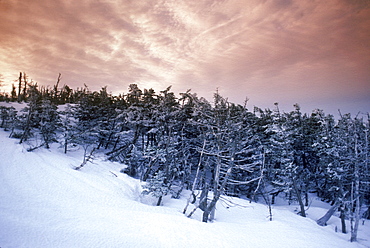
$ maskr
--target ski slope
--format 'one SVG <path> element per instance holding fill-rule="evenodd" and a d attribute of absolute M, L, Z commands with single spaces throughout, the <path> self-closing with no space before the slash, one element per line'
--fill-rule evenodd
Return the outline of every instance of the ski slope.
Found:
<path fill-rule="evenodd" d="M 295 205 L 287 206 L 281 201 L 273 209 L 273 221 L 268 221 L 268 210 L 265 205 L 234 198 L 226 198 L 217 205 L 216 220 L 212 223 L 201 223 L 201 211 L 196 212 L 191 219 L 182 214 L 189 192 L 184 192 L 180 200 L 165 198 L 162 207 L 152 206 L 157 200 L 141 194 L 141 182 L 120 172 L 124 165 L 110 162 L 98 157 L 79 171 L 72 169 L 82 163 L 82 151 L 77 150 L 64 155 L 58 144 L 54 144 L 50 150 L 38 149 L 33 152 L 27 152 L 27 144 L 18 145 L 18 140 L 8 138 L 8 133 L 0 130 L 0 248 L 76 247 L 80 248 L 87 247 L 202 247 L 241 247 L 245 248 L 272 247 L 296 248 L 303 247 L 318 247 L 347 248 L 370 247 L 370 226 L 368 222 L 360 226 L 359 243 L 349 243 L 350 234 L 335 233 L 335 227 L 341 228 L 338 217 L 332 217 L 327 227 L 320 227 L 314 221 L 323 215 L 330 206 L 313 199 L 313 203 L 308 212 L 308 218 L 303 218 L 294 213 Z"/>

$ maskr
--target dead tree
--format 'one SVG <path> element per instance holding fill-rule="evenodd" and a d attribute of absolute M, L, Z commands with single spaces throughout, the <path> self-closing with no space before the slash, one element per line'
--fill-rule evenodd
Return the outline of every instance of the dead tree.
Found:
<path fill-rule="evenodd" d="M 326 226 L 327 222 L 335 212 L 339 206 L 338 202 L 337 204 L 336 202 L 327 212 L 324 216 L 317 220 L 316 223 L 321 226 Z"/>

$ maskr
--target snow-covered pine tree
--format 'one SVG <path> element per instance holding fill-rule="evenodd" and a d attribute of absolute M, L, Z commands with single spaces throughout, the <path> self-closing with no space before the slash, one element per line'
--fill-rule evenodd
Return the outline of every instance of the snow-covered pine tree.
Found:
<path fill-rule="evenodd" d="M 59 115 L 61 119 L 61 130 L 63 137 L 63 141 L 62 141 L 64 149 L 64 153 L 68 153 L 68 148 L 71 142 L 73 141 L 76 130 L 76 121 L 74 118 L 74 114 L 73 110 L 74 110 L 70 104 L 66 104 L 65 109 L 61 111 L 60 110 Z"/>
<path fill-rule="evenodd" d="M 50 143 L 58 141 L 56 139 L 56 133 L 58 129 L 60 126 L 60 119 L 59 114 L 57 111 L 57 106 L 56 106 L 49 100 L 42 100 L 39 109 L 38 113 L 39 117 L 39 127 L 40 133 L 42 137 L 44 145 L 48 149 L 50 145 Z"/>
<path fill-rule="evenodd" d="M 33 129 L 39 125 L 39 119 L 37 113 L 38 108 L 41 100 L 40 96 L 40 92 L 38 91 L 37 84 L 30 84 L 27 90 L 28 95 L 27 100 L 28 102 L 27 107 L 21 110 L 24 113 L 20 116 L 20 120 L 22 128 L 22 134 L 20 138 L 20 144 L 27 140 L 29 138 L 34 135 L 33 133 Z"/>
<path fill-rule="evenodd" d="M 162 171 L 158 171 L 153 177 L 147 180 L 143 187 L 144 188 L 143 195 L 150 194 L 158 199 L 156 205 L 160 207 L 163 197 L 171 192 L 171 186 L 169 182 L 167 180 L 166 173 Z"/>
<path fill-rule="evenodd" d="M 173 185 L 175 178 L 178 182 L 180 173 L 180 159 L 181 150 L 179 145 L 180 137 L 179 137 L 182 126 L 178 118 L 179 114 L 179 104 L 173 93 L 169 91 L 170 87 L 160 93 L 156 99 L 156 104 L 149 115 L 146 115 L 146 127 L 151 128 L 146 133 L 146 145 L 143 144 L 142 149 L 148 162 L 142 178 L 145 181 L 157 176 L 159 170 L 160 171 L 167 188 L 170 190 Z M 160 205 L 162 197 L 157 200 Z M 176 194 L 179 194 L 180 188 Z"/>
<path fill-rule="evenodd" d="M 91 160 L 91 159 L 99 144 L 99 118 L 101 114 L 98 110 L 95 100 L 94 92 L 92 93 L 86 88 L 81 97 L 78 104 L 71 106 L 73 110 L 74 118 L 76 121 L 73 138 L 73 142 L 81 146 L 85 150 L 82 164 L 76 168 L 80 168 L 85 165 L 87 161 Z"/>
<path fill-rule="evenodd" d="M 346 230 L 344 219 L 348 218 L 351 223 L 351 241 L 357 241 L 357 233 L 359 226 L 361 208 L 363 204 L 364 195 L 368 192 L 368 180 L 369 176 L 368 169 L 368 154 L 369 148 L 368 141 L 368 126 L 364 123 L 363 118 L 352 118 L 350 114 L 341 115 L 341 117 L 334 128 L 330 128 L 329 138 L 324 139 L 325 146 L 322 150 L 322 154 L 326 156 L 321 156 L 321 163 L 327 163 L 325 173 L 326 180 L 322 187 L 328 188 L 326 197 L 335 202 L 334 206 L 340 206 L 342 225 L 342 232 Z M 325 224 L 325 223 L 331 215 L 328 215 L 326 219 L 324 217 L 317 222 Z M 320 220 L 325 219 L 325 221 Z"/>
<path fill-rule="evenodd" d="M 216 92 L 214 96 L 214 108 L 204 99 L 200 99 L 195 103 L 194 116 L 193 120 L 201 132 L 199 144 L 204 144 L 200 150 L 202 154 L 200 163 L 203 168 L 203 192 L 208 190 L 208 186 L 213 192 L 212 198 L 209 201 L 202 199 L 200 203 L 196 208 L 204 204 L 203 211 L 203 222 L 207 222 L 214 219 L 215 213 L 215 207 L 222 194 L 225 194 L 227 189 L 231 189 L 238 185 L 246 185 L 258 179 L 255 177 L 250 178 L 248 173 L 243 176 L 241 181 L 233 179 L 234 173 L 242 171 L 252 173 L 256 168 L 256 164 L 251 161 L 255 150 L 259 146 L 251 146 L 252 139 L 248 132 L 248 127 L 244 121 L 246 114 L 246 108 L 229 103 L 226 99 Z"/>
<path fill-rule="evenodd" d="M 2 106 L 0 106 L 0 115 L 1 121 L 0 127 L 4 129 L 4 131 L 6 131 L 11 130 L 15 123 L 17 112 L 13 106 L 8 107 Z"/>
<path fill-rule="evenodd" d="M 288 195 L 289 202 L 294 199 L 299 203 L 300 209 L 299 214 L 305 218 L 305 205 L 308 205 L 308 191 L 310 188 L 310 183 L 313 173 L 316 159 L 312 147 L 315 141 L 315 135 L 318 130 L 316 121 L 311 119 L 306 115 L 302 115 L 299 105 L 295 105 L 295 110 L 289 113 L 280 113 L 277 103 L 272 117 L 272 121 L 266 131 L 270 141 L 266 145 L 266 165 L 269 179 L 274 188 L 272 192 L 273 196 L 284 190 Z"/>

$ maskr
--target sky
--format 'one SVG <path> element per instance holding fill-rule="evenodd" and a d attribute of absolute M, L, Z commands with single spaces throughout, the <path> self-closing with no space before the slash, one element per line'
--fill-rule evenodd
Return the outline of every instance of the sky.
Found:
<path fill-rule="evenodd" d="M 66 84 L 73 88 L 82 87 L 85 83 L 92 90 L 98 90 L 105 85 L 112 94 L 127 93 L 129 84 L 136 83 L 143 89 L 153 88 L 157 93 L 172 85 L 172 90 L 177 93 L 189 90 L 211 101 L 216 89 L 231 102 L 242 104 L 248 98 L 247 107 L 274 108 L 274 103 L 278 102 L 281 109 L 291 111 L 294 103 L 299 103 L 303 111 L 310 112 L 318 107 L 327 113 L 350 112 L 370 112 L 370 0 L 272 0 L 268 1 L 254 0 L 155 0 L 41 0 L 35 1 L 13 0 L 0 0 L 0 71 L 3 86 L 0 90 L 10 92 L 12 83 L 18 78 L 19 72 L 26 72 L 29 78 L 41 85 L 54 85 L 60 72 L 62 76 L 61 84 Z"/>

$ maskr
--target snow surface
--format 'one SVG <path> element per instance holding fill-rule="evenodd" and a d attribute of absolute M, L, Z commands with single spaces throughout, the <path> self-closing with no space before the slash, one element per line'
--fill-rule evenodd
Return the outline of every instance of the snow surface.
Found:
<path fill-rule="evenodd" d="M 8 133 L 0 130 L 0 248 L 43 247 L 90 247 L 223 247 L 288 247 L 331 247 L 335 248 L 370 247 L 370 226 L 368 221 L 360 227 L 358 243 L 349 243 L 349 234 L 340 233 L 340 223 L 338 217 L 333 217 L 325 228 L 319 226 L 314 222 L 325 213 L 330 206 L 312 197 L 313 202 L 308 211 L 308 218 L 302 218 L 295 213 L 296 205 L 287 206 L 282 200 L 273 208 L 273 221 L 268 221 L 268 210 L 265 205 L 228 197 L 217 205 L 216 220 L 212 223 L 201 223 L 201 211 L 196 212 L 192 218 L 188 218 L 182 214 L 189 192 L 184 192 L 180 200 L 165 198 L 163 206 L 157 207 L 152 205 L 157 201 L 149 196 L 142 196 L 141 182 L 120 172 L 124 165 L 106 161 L 100 156 L 79 171 L 72 169 L 82 163 L 82 151 L 77 150 L 65 155 L 58 144 L 54 144 L 50 150 L 38 149 L 33 152 L 27 152 L 27 144 L 18 145 L 18 140 L 8 138 Z M 188 212 L 192 210 L 194 206 L 189 206 Z M 334 232 L 337 225 L 339 232 Z"/>

